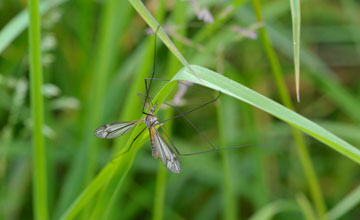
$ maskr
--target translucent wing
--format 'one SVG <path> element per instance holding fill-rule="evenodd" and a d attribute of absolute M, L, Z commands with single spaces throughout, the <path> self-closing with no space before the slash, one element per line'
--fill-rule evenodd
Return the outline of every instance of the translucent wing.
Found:
<path fill-rule="evenodd" d="M 168 169 L 174 173 L 180 173 L 181 170 L 180 163 L 175 154 L 171 149 L 168 144 L 156 129 L 157 128 L 151 128 L 150 135 L 152 136 L 151 138 L 152 146 L 153 150 L 155 147 L 157 151 L 156 153 L 161 159 L 163 163 Z M 154 150 L 153 152 L 153 157 L 154 155 Z"/>
<path fill-rule="evenodd" d="M 114 123 L 106 124 L 98 128 L 94 131 L 94 135 L 99 138 L 106 139 L 110 139 L 115 138 L 119 136 L 121 136 L 129 132 L 134 126 L 134 125 L 143 120 L 137 120 L 133 121 L 123 122 L 118 122 Z"/>

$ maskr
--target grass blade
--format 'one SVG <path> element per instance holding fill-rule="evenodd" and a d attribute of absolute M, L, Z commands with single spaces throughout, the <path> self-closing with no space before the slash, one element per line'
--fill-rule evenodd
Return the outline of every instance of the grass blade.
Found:
<path fill-rule="evenodd" d="M 284 121 L 306 133 L 320 141 L 350 159 L 360 164 L 360 150 L 340 138 L 318 125 L 295 112 L 260 94 L 238 83 L 215 72 L 200 66 L 192 65 L 192 67 L 196 72 L 196 73 L 202 80 L 204 84 L 200 82 L 190 73 L 185 69 L 181 69 L 173 79 L 174 80 L 187 80 L 216 90 L 252 105 Z"/>
<path fill-rule="evenodd" d="M 32 134 L 33 162 L 33 184 L 34 216 L 35 219 L 41 219 L 45 220 L 48 219 L 48 207 L 47 188 L 46 165 L 46 156 L 43 133 L 43 120 L 44 122 L 42 89 L 43 81 L 41 53 L 41 25 L 39 7 L 39 0 L 30 0 L 28 4 L 29 16 L 30 23 L 29 28 L 29 57 L 30 61 L 31 101 L 32 122 L 33 128 Z"/>
<path fill-rule="evenodd" d="M 295 71 L 296 87 L 297 101 L 300 102 L 300 93 L 299 89 L 300 79 L 300 35 L 301 19 L 300 4 L 300 0 L 290 0 L 290 4 L 292 17 L 292 21 L 293 39 L 294 60 Z"/>

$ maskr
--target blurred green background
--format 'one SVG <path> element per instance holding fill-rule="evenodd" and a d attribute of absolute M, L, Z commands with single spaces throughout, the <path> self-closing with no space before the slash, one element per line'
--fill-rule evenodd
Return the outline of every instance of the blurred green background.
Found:
<path fill-rule="evenodd" d="M 136 154 L 133 162 L 126 162 L 131 168 L 114 174 L 115 181 L 105 181 L 94 197 L 90 198 L 74 219 L 319 219 L 322 214 L 324 219 L 360 219 L 359 197 L 360 172 L 357 164 L 310 137 L 304 136 L 319 187 L 318 196 L 310 186 L 302 168 L 310 163 L 301 163 L 292 132 L 288 125 L 255 108 L 224 95 L 218 101 L 189 115 L 191 122 L 216 146 L 228 146 L 251 145 L 240 149 L 214 152 L 195 156 L 179 157 L 183 171 L 178 175 L 170 173 L 158 160 L 152 159 L 149 140 Z M 141 103 L 135 92 L 145 93 L 144 78 L 151 76 L 154 59 L 154 34 L 128 1 L 104 0 L 88 1 L 42 0 L 42 38 L 41 43 L 44 84 L 42 90 L 44 98 L 44 122 L 43 135 L 45 136 L 48 209 L 50 219 L 58 219 L 101 170 L 128 141 L 130 134 L 115 140 L 98 140 L 93 135 L 93 130 L 105 123 L 141 119 Z M 360 144 L 359 108 L 360 88 L 360 5 L 357 0 L 317 1 L 305 0 L 301 2 L 301 103 L 296 103 L 290 5 L 289 1 L 260 1 L 264 22 L 257 22 L 253 6 L 259 1 L 166 1 L 150 0 L 143 3 L 162 26 L 189 63 L 203 66 L 216 71 L 278 102 L 282 103 L 259 30 L 265 26 L 279 60 L 286 85 L 297 112 L 331 131 L 355 146 Z M 33 219 L 32 166 L 31 136 L 32 128 L 30 109 L 28 36 L 27 28 L 26 0 L 2 0 L 0 4 L 0 120 L 0 147 L 1 219 Z M 185 154 L 209 149 L 209 143 L 182 118 L 167 122 L 165 127 L 179 150 Z M 155 78 L 171 79 L 183 66 L 158 38 Z M 184 112 L 217 97 L 216 91 L 188 88 L 180 103 L 179 109 Z M 163 106 L 158 114 L 161 119 L 169 118 L 177 112 Z M 197 17 L 207 9 L 214 19 L 212 23 Z M 153 97 L 165 83 L 154 81 L 151 93 Z M 180 90 L 173 89 L 166 101 L 173 102 L 173 95 Z"/>

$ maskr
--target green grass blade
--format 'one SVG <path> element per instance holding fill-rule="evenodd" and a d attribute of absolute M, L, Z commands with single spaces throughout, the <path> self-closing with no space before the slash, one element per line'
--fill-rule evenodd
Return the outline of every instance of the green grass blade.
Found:
<path fill-rule="evenodd" d="M 254 91 L 211 70 L 199 66 L 193 65 L 191 66 L 204 83 L 203 84 L 185 69 L 181 69 L 173 79 L 174 80 L 185 80 L 204 85 L 205 86 L 221 92 L 237 99 L 243 101 L 260 109 L 284 121 L 317 139 L 348 158 L 360 164 L 360 150 L 340 138 L 318 125 L 295 112 Z"/>
<path fill-rule="evenodd" d="M 8 45 L 18 36 L 22 33 L 29 24 L 29 18 L 28 20 L 29 15 L 27 10 L 24 10 L 21 12 L 15 17 L 1 30 L 0 35 L 0 55 Z M 40 13 L 43 14 L 45 13 L 51 9 L 63 3 L 68 0 L 56 0 L 52 1 L 45 1 L 41 2 L 40 7 Z"/>
<path fill-rule="evenodd" d="M 290 0 L 291 12 L 292 16 L 292 20 L 293 40 L 294 60 L 295 72 L 296 85 L 297 101 L 300 102 L 300 93 L 299 89 L 300 79 L 300 35 L 301 19 L 300 4 L 300 0 Z"/>
<path fill-rule="evenodd" d="M 328 214 L 328 218 L 332 220 L 338 219 L 355 207 L 360 203 L 360 186 L 359 186 L 354 190 L 341 201 L 332 209 L 330 210 Z"/>
<path fill-rule="evenodd" d="M 46 154 L 43 133 L 43 123 L 44 119 L 42 87 L 43 83 L 42 63 L 41 54 L 41 25 L 39 7 L 39 0 L 32 0 L 28 2 L 29 18 L 30 22 L 29 29 L 29 42 L 30 76 L 31 85 L 30 89 L 31 93 L 31 106 L 33 130 L 32 132 L 33 164 L 33 199 L 34 215 L 35 219 L 40 219 L 44 220 L 48 219 L 48 206 L 47 187 L 46 164 Z"/>

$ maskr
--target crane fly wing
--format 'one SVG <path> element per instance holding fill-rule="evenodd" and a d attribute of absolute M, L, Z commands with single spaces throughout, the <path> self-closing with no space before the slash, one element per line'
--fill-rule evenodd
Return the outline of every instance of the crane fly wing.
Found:
<path fill-rule="evenodd" d="M 157 152 L 156 153 L 161 159 L 163 164 L 172 172 L 178 174 L 181 170 L 180 163 L 175 154 L 169 146 L 167 142 L 165 140 L 155 128 L 153 128 L 152 132 L 150 132 L 152 143 L 152 149 L 156 148 Z"/>
<path fill-rule="evenodd" d="M 99 138 L 106 139 L 110 139 L 115 138 L 119 136 L 121 136 L 129 132 L 138 122 L 143 121 L 141 120 L 134 120 L 136 121 L 118 122 L 107 124 L 106 124 L 98 128 L 94 131 L 94 135 Z"/>

